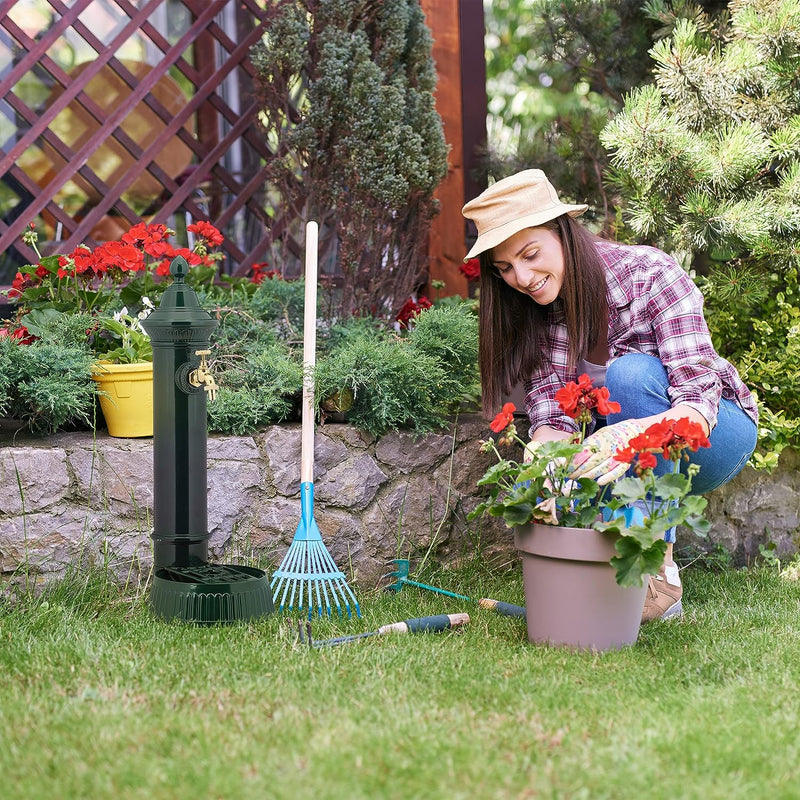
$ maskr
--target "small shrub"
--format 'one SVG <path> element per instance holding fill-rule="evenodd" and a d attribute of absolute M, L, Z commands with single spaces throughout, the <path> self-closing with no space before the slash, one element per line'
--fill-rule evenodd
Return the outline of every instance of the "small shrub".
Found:
<path fill-rule="evenodd" d="M 240 435 L 254 430 L 260 426 L 283 421 L 290 415 L 302 389 L 302 367 L 285 344 L 275 342 L 258 352 L 249 352 L 239 360 L 230 359 L 226 366 L 219 372 L 218 378 L 221 388 L 216 400 L 208 405 L 208 422 L 210 430 Z"/>
<path fill-rule="evenodd" d="M 437 306 L 417 316 L 408 338 L 410 346 L 414 352 L 432 357 L 445 370 L 445 380 L 437 386 L 433 394 L 435 403 L 440 403 L 445 407 L 450 406 L 462 399 L 474 400 L 479 392 L 478 353 L 478 321 L 470 303 L 462 303 L 456 306 Z"/>
<path fill-rule="evenodd" d="M 37 434 L 50 434 L 60 429 L 92 427 L 95 390 L 95 386 L 90 376 L 90 367 L 95 358 L 87 349 L 65 340 L 38 340 L 26 346 L 7 338 L 0 339 L 0 413 L 21 422 L 22 426 Z"/>

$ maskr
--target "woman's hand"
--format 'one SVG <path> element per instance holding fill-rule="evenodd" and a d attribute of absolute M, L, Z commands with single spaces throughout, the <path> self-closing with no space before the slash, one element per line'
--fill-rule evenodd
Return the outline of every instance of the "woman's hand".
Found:
<path fill-rule="evenodd" d="M 604 427 L 586 438 L 583 443 L 584 449 L 575 456 L 574 463 L 575 467 L 568 477 L 574 480 L 584 478 L 596 480 L 600 485 L 605 485 L 622 477 L 631 465 L 614 460 L 614 456 L 618 449 L 623 449 L 628 446 L 630 439 L 643 432 L 645 426 L 641 420 L 631 419 Z"/>

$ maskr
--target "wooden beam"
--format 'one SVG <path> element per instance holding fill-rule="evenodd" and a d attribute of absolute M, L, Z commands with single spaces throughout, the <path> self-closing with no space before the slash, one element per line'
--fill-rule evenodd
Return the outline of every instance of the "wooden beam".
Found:
<path fill-rule="evenodd" d="M 460 0 L 461 87 L 463 112 L 462 117 L 465 202 L 474 198 L 486 188 L 487 181 L 485 159 L 487 144 L 487 107 L 485 45 L 485 28 L 483 0 Z"/>
<path fill-rule="evenodd" d="M 440 212 L 433 222 L 429 237 L 429 283 L 424 290 L 429 297 L 460 295 L 466 298 L 468 291 L 467 281 L 459 271 L 465 252 L 465 226 L 461 211 L 464 201 L 464 179 L 461 70 L 460 12 L 460 0 L 419 0 L 433 38 L 433 57 L 437 68 L 436 108 L 443 121 L 445 138 L 450 147 L 447 176 L 437 189 L 435 195 L 440 204 Z M 443 290 L 433 290 L 430 281 L 441 280 L 446 284 Z"/>

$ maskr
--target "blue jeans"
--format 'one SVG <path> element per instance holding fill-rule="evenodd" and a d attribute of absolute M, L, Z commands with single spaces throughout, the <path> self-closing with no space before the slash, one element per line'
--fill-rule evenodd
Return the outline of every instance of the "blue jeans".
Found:
<path fill-rule="evenodd" d="M 699 465 L 700 471 L 692 480 L 692 494 L 705 494 L 726 483 L 742 470 L 754 451 L 757 440 L 757 425 L 734 401 L 721 398 L 717 424 L 709 435 L 710 447 L 688 452 L 689 462 Z M 607 421 L 609 425 L 628 419 L 640 418 L 666 412 L 671 406 L 667 393 L 669 381 L 662 363 L 654 356 L 632 353 L 618 358 L 608 365 L 605 384 L 612 400 L 620 403 L 621 409 L 619 413 L 609 415 Z M 672 470 L 672 464 L 659 456 L 655 472 L 660 475 Z M 674 543 L 675 537 L 674 530 L 667 532 L 665 539 Z"/>

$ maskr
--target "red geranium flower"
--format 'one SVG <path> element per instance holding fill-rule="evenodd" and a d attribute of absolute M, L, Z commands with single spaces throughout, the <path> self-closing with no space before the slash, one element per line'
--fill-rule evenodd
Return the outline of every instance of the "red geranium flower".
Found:
<path fill-rule="evenodd" d="M 173 246 L 166 240 L 159 240 L 145 243 L 144 248 L 144 252 L 151 257 L 159 259 L 167 257 L 173 250 Z"/>
<path fill-rule="evenodd" d="M 682 450 L 688 448 L 695 452 L 701 447 L 710 447 L 710 443 L 703 430 L 701 425 L 686 418 L 675 420 L 664 419 L 650 426 L 641 434 L 632 438 L 629 443 L 629 448 L 638 453 L 661 453 L 665 459 L 673 459 L 679 457 Z"/>
<path fill-rule="evenodd" d="M 20 344 L 24 345 L 28 345 L 35 341 L 37 337 L 32 335 L 25 326 L 20 326 L 12 331 L 7 328 L 0 328 L 0 338 L 9 338 L 16 341 Z"/>
<path fill-rule="evenodd" d="M 464 263 L 459 266 L 459 270 L 469 282 L 474 282 L 479 280 L 480 276 L 480 262 L 478 258 L 473 258 Z"/>
<path fill-rule="evenodd" d="M 405 302 L 396 318 L 401 327 L 408 328 L 410 322 L 424 310 L 433 306 L 426 296 L 421 295 L 418 301 L 415 301 L 411 298 Z"/>
<path fill-rule="evenodd" d="M 651 469 L 655 467 L 657 463 L 657 459 L 653 453 L 641 453 L 638 457 L 638 464 L 640 468 L 645 469 Z"/>
<path fill-rule="evenodd" d="M 136 247 L 155 257 L 159 257 L 157 253 L 151 251 L 152 247 L 164 241 L 175 232 L 160 223 L 147 224 L 143 222 L 135 225 L 120 237 L 122 242 Z"/>
<path fill-rule="evenodd" d="M 26 289 L 31 287 L 35 284 L 30 277 L 18 271 L 15 276 L 12 282 L 12 287 L 8 292 L 8 297 L 12 299 L 18 297 Z"/>
<path fill-rule="evenodd" d="M 220 245 L 224 240 L 224 238 L 218 229 L 209 222 L 205 221 L 199 221 L 187 226 L 187 230 L 196 234 L 206 240 L 208 246 L 213 247 Z"/>
<path fill-rule="evenodd" d="M 657 462 L 656 456 L 651 452 L 640 452 L 629 446 L 629 447 L 619 450 L 614 454 L 614 459 L 619 462 L 631 464 L 636 475 L 639 476 L 647 469 L 652 469 L 656 466 Z"/>
<path fill-rule="evenodd" d="M 61 278 L 82 275 L 88 272 L 90 275 L 102 273 L 96 269 L 96 260 L 94 255 L 90 249 L 84 245 L 79 245 L 70 254 L 59 256 L 58 260 L 59 266 L 57 273 L 57 277 Z"/>
<path fill-rule="evenodd" d="M 261 284 L 265 279 L 274 277 L 283 278 L 279 270 L 268 270 L 269 263 L 265 262 L 258 262 L 253 264 L 250 270 L 250 279 L 252 283 Z"/>
<path fill-rule="evenodd" d="M 201 255 L 187 248 L 182 247 L 174 249 L 174 256 L 183 256 L 190 266 L 196 266 L 202 263 L 203 259 Z"/>
<path fill-rule="evenodd" d="M 590 377 L 586 374 L 581 374 L 578 379 L 578 383 L 570 382 L 556 392 L 555 398 L 564 413 L 584 424 L 591 420 L 591 411 L 596 408 L 599 414 L 606 416 L 610 413 L 618 413 L 621 409 L 620 404 L 609 400 L 609 390 L 605 387 L 594 388 Z"/>
<path fill-rule="evenodd" d="M 499 433 L 506 429 L 513 421 L 513 416 L 516 409 L 514 403 L 508 402 L 503 405 L 502 410 L 498 413 L 490 424 L 491 430 L 496 433 Z"/>
<path fill-rule="evenodd" d="M 94 250 L 95 270 L 98 274 L 114 269 L 118 269 L 122 272 L 135 272 L 144 268 L 144 260 L 142 252 L 132 245 L 119 241 L 109 241 L 100 245 Z"/>

